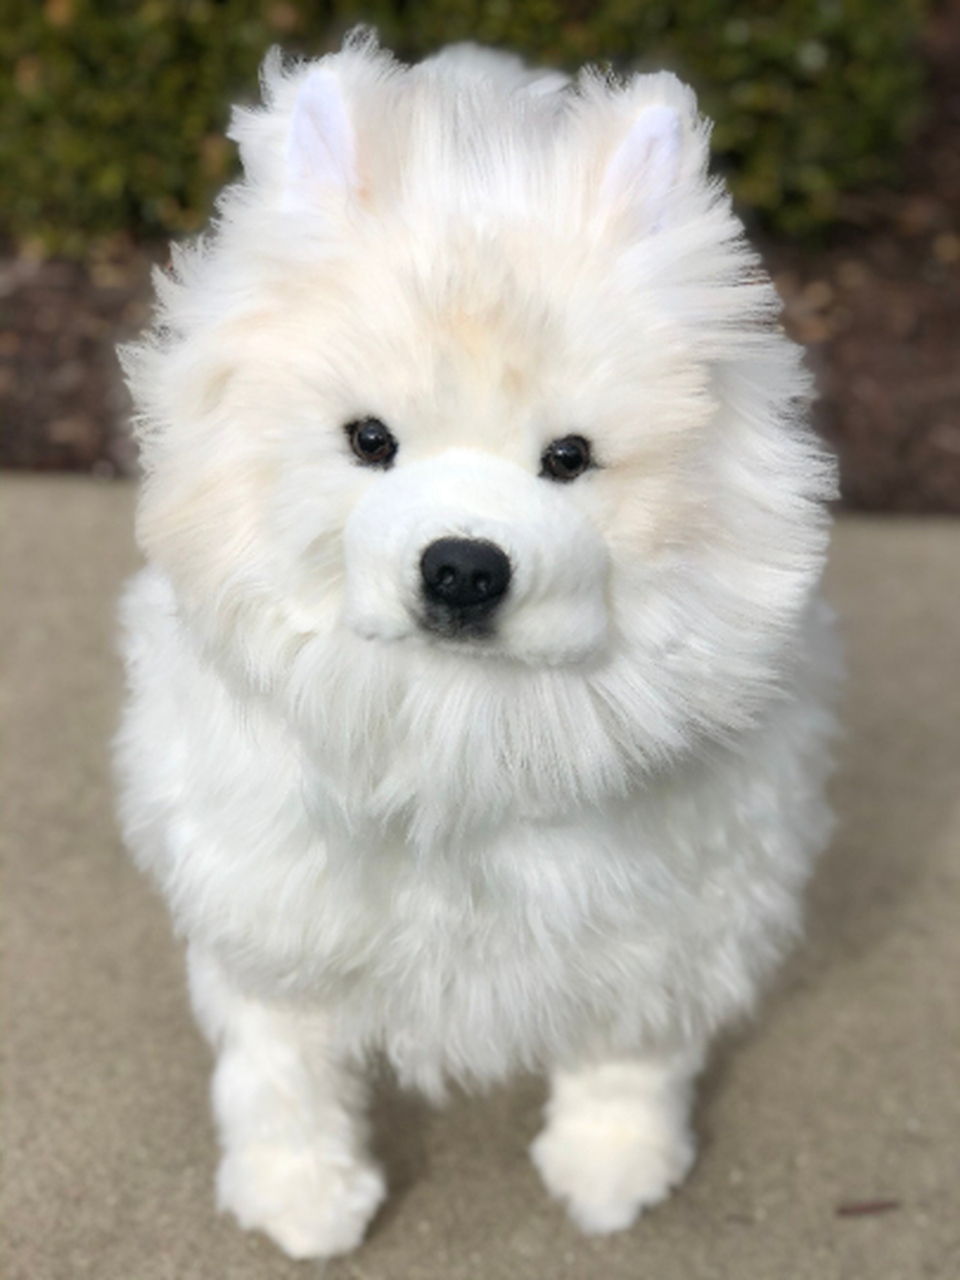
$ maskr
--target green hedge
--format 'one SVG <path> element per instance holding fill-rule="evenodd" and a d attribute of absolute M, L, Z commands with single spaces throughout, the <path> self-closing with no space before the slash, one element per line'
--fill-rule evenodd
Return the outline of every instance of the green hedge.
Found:
<path fill-rule="evenodd" d="M 714 147 L 740 201 L 777 229 L 804 233 L 825 226 L 835 217 L 838 193 L 878 181 L 895 181 L 899 155 L 921 108 L 923 73 L 916 42 L 925 0 L 479 0 L 99 0 L 0 0 L 0 231 L 65 252 L 81 252 L 91 238 L 125 228 L 145 235 L 193 230 L 205 220 L 213 194 L 233 169 L 233 153 L 222 137 L 230 101 L 255 95 L 257 65 L 271 43 L 315 55 L 335 47 L 345 29 L 361 18 L 377 24 L 384 43 L 413 58 L 452 40 L 469 39 L 512 48 L 537 61 L 573 67 L 585 61 L 610 60 L 619 67 L 671 67 L 698 88 L 703 109 L 716 120 Z"/>

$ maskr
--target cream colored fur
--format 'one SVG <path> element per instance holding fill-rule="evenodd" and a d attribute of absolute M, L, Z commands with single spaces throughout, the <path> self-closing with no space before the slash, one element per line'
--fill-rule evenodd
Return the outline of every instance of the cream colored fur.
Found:
<path fill-rule="evenodd" d="M 219 1202 L 295 1256 L 327 1256 L 356 1246 L 384 1191 L 364 1146 L 362 1063 L 382 1052 L 403 1081 L 440 1098 L 448 1080 L 488 1085 L 524 1068 L 553 1074 L 554 1092 L 533 1156 L 549 1190 L 587 1231 L 620 1230 L 683 1178 L 694 1157 L 688 1114 L 691 1084 L 713 1032 L 745 1012 L 798 928 L 801 890 L 831 825 L 824 798 L 834 660 L 831 624 L 817 599 L 834 471 L 807 427 L 808 376 L 776 322 L 777 302 L 720 187 L 706 177 L 707 133 L 690 92 L 671 77 L 537 76 L 510 58 L 464 47 L 406 69 L 361 35 L 321 63 L 266 63 L 263 108 L 234 115 L 246 176 L 223 196 L 217 226 L 158 279 L 160 305 L 153 337 L 126 353 L 146 471 L 137 528 L 148 562 L 123 604 L 130 694 L 117 752 L 123 824 L 134 855 L 162 887 L 189 950 L 196 1015 L 218 1052 L 213 1099 L 223 1142 Z M 486 639 L 445 638 L 422 626 L 419 566 L 424 547 L 442 536 L 494 541 L 508 553 L 514 576 Z M 343 426 L 365 416 L 386 422 L 400 446 L 388 471 L 359 464 Z M 596 465 L 570 484 L 539 475 L 544 448 L 571 433 L 590 440 Z"/>

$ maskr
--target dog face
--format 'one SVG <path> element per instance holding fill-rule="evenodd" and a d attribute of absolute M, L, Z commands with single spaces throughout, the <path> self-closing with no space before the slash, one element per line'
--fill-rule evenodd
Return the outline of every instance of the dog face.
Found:
<path fill-rule="evenodd" d="M 694 447 L 710 408 L 707 369 L 686 357 L 682 337 L 645 315 L 621 315 L 619 344 L 603 316 L 611 301 L 611 268 L 581 260 L 556 273 L 557 255 L 530 241 L 506 248 L 460 235 L 447 246 L 438 227 L 428 264 L 401 235 L 384 234 L 381 218 L 366 242 L 319 276 L 300 303 L 285 297 L 269 323 L 270 356 L 252 357 L 236 393 L 238 404 L 263 399 L 254 416 L 273 414 L 282 423 L 283 460 L 273 496 L 273 522 L 292 538 L 285 562 L 301 625 L 312 633 L 343 625 L 365 639 L 455 650 L 466 659 L 497 656 L 543 666 L 601 658 L 612 626 L 609 580 L 614 561 L 633 564 L 698 520 L 669 466 Z M 328 316 L 328 298 L 337 300 L 335 322 Z M 292 340 L 308 332 L 317 347 Z"/>
<path fill-rule="evenodd" d="M 487 812 L 523 791 L 531 812 L 620 790 L 704 735 L 721 738 L 748 723 L 787 670 L 789 645 L 821 566 L 826 532 L 820 504 L 833 478 L 796 408 L 807 386 L 794 351 L 772 325 L 776 299 L 740 242 L 740 227 L 704 173 L 707 141 L 689 93 L 670 77 L 640 77 L 621 89 L 587 77 L 575 90 L 520 77 L 510 85 L 441 61 L 401 69 L 366 44 L 294 73 L 268 68 L 268 108 L 235 119 L 247 179 L 226 196 L 217 240 L 179 259 L 176 276 L 161 282 L 162 326 L 128 361 L 141 414 L 146 478 L 140 518 L 141 542 L 174 584 L 186 624 L 230 676 L 278 695 L 339 788 L 382 812 L 398 812 L 429 791 Z"/>
<path fill-rule="evenodd" d="M 351 299 L 347 313 L 321 346 L 330 356 L 323 368 L 284 368 L 270 394 L 282 404 L 287 385 L 313 383 L 287 471 L 278 483 L 279 503 L 290 531 L 302 529 L 305 553 L 291 556 L 301 577 L 294 592 L 311 632 L 337 625 L 368 641 L 447 650 L 467 659 L 498 657 L 539 665 L 573 664 L 601 653 L 607 640 L 609 550 L 590 511 L 589 486 L 601 463 L 596 444 L 576 422 L 576 409 L 559 377 L 563 357 L 556 318 L 544 314 L 543 298 L 529 316 L 529 295 L 497 247 L 460 241 L 446 250 L 435 237 L 432 262 L 421 265 L 402 236 L 380 236 L 383 227 L 335 268 L 340 278 L 318 292 Z M 334 559 L 341 586 L 329 617 L 319 607 Z M 327 324 L 309 300 L 299 327 L 315 334 Z M 323 525 L 339 493 L 347 499 L 332 525 Z M 461 278 L 468 261 L 476 278 L 465 287 Z M 322 412 L 322 431 L 310 426 Z"/>

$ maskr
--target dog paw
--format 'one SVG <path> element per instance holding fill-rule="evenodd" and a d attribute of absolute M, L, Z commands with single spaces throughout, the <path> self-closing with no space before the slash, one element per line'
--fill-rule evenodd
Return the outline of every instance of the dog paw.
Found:
<path fill-rule="evenodd" d="M 545 1129 L 534 1142 L 529 1153 L 550 1195 L 563 1203 L 571 1219 L 582 1231 L 596 1235 L 630 1228 L 643 1209 L 661 1203 L 684 1179 L 695 1161 L 695 1142 L 687 1127 L 672 1116 L 621 1098 L 591 1099 L 589 1105 L 554 1108 Z"/>
<path fill-rule="evenodd" d="M 233 1212 L 242 1228 L 263 1230 L 287 1255 L 295 1259 L 322 1258 L 349 1252 L 361 1242 L 369 1223 L 385 1196 L 384 1176 L 375 1165 L 346 1155 L 335 1158 L 308 1145 L 298 1147 L 278 1142 L 259 1142 L 227 1150 L 220 1165 L 217 1187 L 219 1208 Z"/>

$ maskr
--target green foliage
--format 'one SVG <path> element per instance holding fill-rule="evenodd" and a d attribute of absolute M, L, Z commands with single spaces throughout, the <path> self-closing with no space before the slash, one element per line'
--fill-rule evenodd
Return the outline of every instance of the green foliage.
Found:
<path fill-rule="evenodd" d="M 916 43 L 924 0 L 660 0 L 282 0 L 0 0 L 0 215 L 4 232 L 66 252 L 80 252 L 92 238 L 126 228 L 145 235 L 194 230 L 206 219 L 213 195 L 233 169 L 233 153 L 222 137 L 230 101 L 255 96 L 257 64 L 270 44 L 316 55 L 335 47 L 350 24 L 363 19 L 377 25 L 385 44 L 415 58 L 450 41 L 469 39 L 514 49 L 539 62 L 574 68 L 585 61 L 610 61 L 619 68 L 672 68 L 697 88 L 703 110 L 715 119 L 714 150 L 740 201 L 778 229 L 804 234 L 834 219 L 840 192 L 870 183 L 896 180 L 898 155 L 919 113 L 923 74 Z"/>

